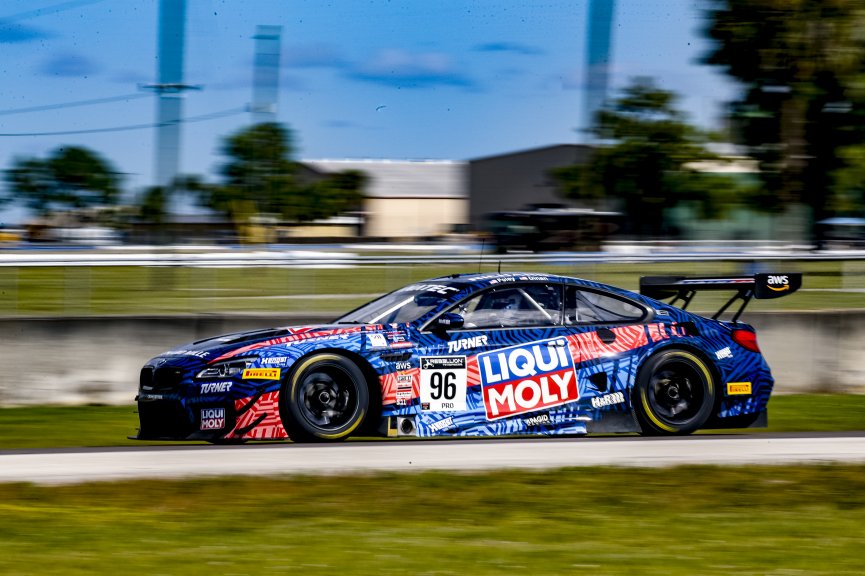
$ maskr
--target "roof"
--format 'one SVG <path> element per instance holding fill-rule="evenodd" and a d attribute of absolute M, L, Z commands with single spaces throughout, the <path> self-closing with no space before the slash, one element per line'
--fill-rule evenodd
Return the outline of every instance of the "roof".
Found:
<path fill-rule="evenodd" d="M 474 158 L 469 161 L 472 163 L 478 163 L 490 161 L 499 161 L 503 159 L 511 159 L 516 157 L 557 155 L 572 156 L 571 162 L 575 162 L 579 159 L 587 155 L 594 147 L 582 144 L 554 144 L 545 146 L 513 151 Z"/>
<path fill-rule="evenodd" d="M 467 163 L 458 161 L 407 161 L 385 160 L 302 160 L 301 163 L 319 172 L 330 173 L 348 170 L 356 170 L 364 172 L 369 178 L 365 191 L 366 197 L 379 198 L 467 198 Z"/>

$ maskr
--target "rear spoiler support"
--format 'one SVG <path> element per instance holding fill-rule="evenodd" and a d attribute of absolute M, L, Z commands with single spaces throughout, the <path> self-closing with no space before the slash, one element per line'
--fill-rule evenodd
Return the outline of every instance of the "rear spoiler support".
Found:
<path fill-rule="evenodd" d="M 791 294 L 801 287 L 802 275 L 797 273 L 760 274 L 747 276 L 723 277 L 650 276 L 640 278 L 640 294 L 656 299 L 673 298 L 668 304 L 675 305 L 680 299 L 683 304 L 681 308 L 685 310 L 698 291 L 711 290 L 734 290 L 735 294 L 711 317 L 716 320 L 737 300 L 743 301 L 731 320 L 736 323 L 752 298 L 763 299 L 777 298 Z"/>

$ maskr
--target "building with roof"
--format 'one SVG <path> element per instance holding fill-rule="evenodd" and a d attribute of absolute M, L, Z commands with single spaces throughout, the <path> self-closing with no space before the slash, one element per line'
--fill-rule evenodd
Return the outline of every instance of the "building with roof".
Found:
<path fill-rule="evenodd" d="M 363 236 L 374 238 L 389 238 L 412 239 L 440 236 L 452 230 L 455 225 L 464 224 L 468 221 L 468 163 L 458 161 L 339 160 L 338 160 L 304 160 L 300 163 L 313 173 L 323 174 L 349 170 L 356 170 L 365 173 L 368 179 L 365 189 Z"/>
<path fill-rule="evenodd" d="M 591 149 L 588 145 L 560 144 L 496 155 L 470 160 L 468 171 L 469 221 L 472 228 L 479 230 L 485 228 L 485 216 L 494 212 L 520 210 L 532 205 L 569 205 L 558 193 L 556 183 L 550 175 L 551 169 L 586 163 Z"/>

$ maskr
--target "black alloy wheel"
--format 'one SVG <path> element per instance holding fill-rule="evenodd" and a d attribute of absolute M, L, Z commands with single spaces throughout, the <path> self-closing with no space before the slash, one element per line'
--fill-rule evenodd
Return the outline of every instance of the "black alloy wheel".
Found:
<path fill-rule="evenodd" d="M 650 358 L 640 371 L 635 392 L 636 396 L 633 406 L 643 434 L 688 434 L 700 428 L 710 418 L 715 402 L 715 380 L 710 369 L 700 357 L 690 351 L 675 349 L 661 352 Z"/>
<path fill-rule="evenodd" d="M 291 372 L 280 393 L 280 414 L 289 437 L 295 442 L 326 441 L 337 441 L 345 439 L 361 425 L 368 411 L 369 395 L 366 381 L 361 370 L 347 358 L 338 354 L 322 353 L 301 360 Z"/>

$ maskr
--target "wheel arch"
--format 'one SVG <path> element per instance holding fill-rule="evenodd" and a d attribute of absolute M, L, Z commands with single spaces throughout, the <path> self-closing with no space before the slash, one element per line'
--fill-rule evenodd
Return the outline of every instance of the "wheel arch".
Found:
<path fill-rule="evenodd" d="M 679 342 L 669 342 L 654 349 L 642 359 L 634 377 L 633 384 L 630 389 L 630 402 L 632 411 L 637 410 L 636 404 L 639 400 L 639 384 L 647 365 L 651 359 L 663 352 L 679 350 L 693 354 L 706 365 L 713 379 L 714 389 L 713 405 L 709 417 L 709 421 L 717 415 L 722 398 L 721 387 L 721 374 L 716 364 L 705 350 L 698 346 L 689 343 Z M 640 419 L 635 414 L 635 420 L 641 428 Z"/>
<path fill-rule="evenodd" d="M 375 432 L 380 424 L 382 408 L 382 393 L 379 375 L 366 358 L 356 352 L 340 348 L 324 347 L 311 349 L 293 361 L 291 368 L 287 371 L 284 381 L 290 381 L 296 371 L 304 362 L 307 358 L 321 354 L 332 354 L 341 356 L 353 362 L 361 371 L 365 380 L 369 397 L 369 403 L 366 416 L 358 430 L 359 434 L 369 434 Z M 284 400 L 280 398 L 280 405 Z"/>

